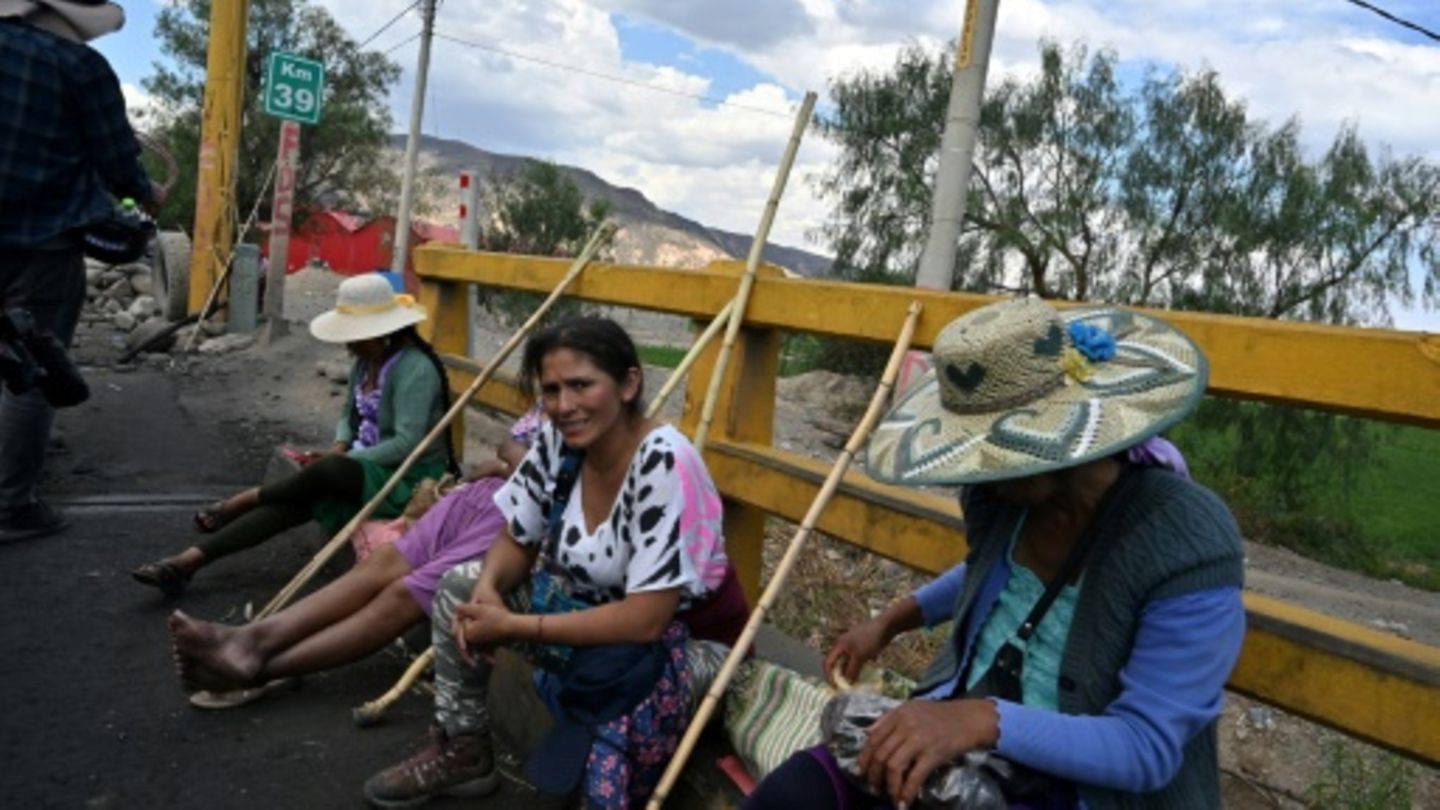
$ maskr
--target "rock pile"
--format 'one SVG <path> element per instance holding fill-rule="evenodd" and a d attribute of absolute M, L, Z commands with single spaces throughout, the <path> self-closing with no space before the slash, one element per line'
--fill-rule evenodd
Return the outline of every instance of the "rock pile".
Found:
<path fill-rule="evenodd" d="M 164 290 L 158 290 L 150 265 L 142 263 L 110 265 L 86 258 L 86 304 L 81 316 L 83 321 L 93 327 L 108 326 L 121 333 L 125 347 L 131 349 L 146 343 L 172 325 L 163 315 L 164 310 L 159 298 Z M 197 328 L 194 324 L 183 327 L 147 348 L 148 352 L 163 353 L 190 347 L 205 354 L 214 354 L 245 348 L 253 343 L 253 337 L 248 335 L 225 335 L 226 323 L 212 319 L 204 322 L 202 334 L 191 339 Z"/>
<path fill-rule="evenodd" d="M 86 259 L 87 309 L 82 318 L 93 324 L 107 322 L 128 335 L 138 327 L 159 317 L 162 310 L 155 296 L 154 283 L 149 265 L 138 263 L 112 266 Z"/>

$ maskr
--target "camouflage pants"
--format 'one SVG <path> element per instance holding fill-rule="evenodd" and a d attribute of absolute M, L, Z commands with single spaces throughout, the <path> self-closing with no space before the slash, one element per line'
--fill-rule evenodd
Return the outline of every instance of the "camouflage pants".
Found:
<path fill-rule="evenodd" d="M 436 720 L 449 734 L 488 734 L 491 729 L 490 714 L 485 704 L 493 666 L 483 657 L 475 655 L 475 665 L 471 666 L 460 655 L 458 645 L 451 629 L 457 606 L 468 602 L 480 575 L 484 562 L 477 560 L 454 566 L 442 578 L 433 603 L 432 622 L 432 646 L 435 654 L 434 677 Z M 516 589 L 506 597 L 507 607 L 518 613 L 528 612 L 528 583 Z"/>
<path fill-rule="evenodd" d="M 537 742 L 553 721 L 548 708 L 531 684 L 532 662 L 544 658 L 535 644 L 522 643 L 497 651 L 495 665 L 478 656 L 474 667 L 461 658 L 451 627 L 457 606 L 468 601 L 480 576 L 483 561 L 476 560 L 455 566 L 442 577 L 432 607 L 432 643 L 435 655 L 434 674 L 436 720 L 450 735 L 492 732 L 492 715 L 497 715 L 501 737 L 523 752 Z M 689 709 L 693 712 L 724 662 L 728 648 L 714 642 L 691 639 L 686 643 L 686 658 L 693 685 Z M 517 613 L 530 613 L 530 584 L 528 580 L 505 597 L 508 608 Z"/>

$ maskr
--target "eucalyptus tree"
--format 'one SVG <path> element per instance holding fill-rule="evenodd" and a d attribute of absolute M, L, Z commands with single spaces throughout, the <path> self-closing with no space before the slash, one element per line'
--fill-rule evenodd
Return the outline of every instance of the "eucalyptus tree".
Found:
<path fill-rule="evenodd" d="M 399 183 L 384 154 L 391 122 L 386 101 L 389 89 L 400 76 L 400 67 L 378 51 L 362 51 L 328 11 L 305 0 L 250 0 L 246 40 L 246 55 L 235 208 L 243 218 L 259 198 L 276 155 L 280 121 L 262 112 L 260 103 L 267 60 L 272 52 L 283 51 L 319 61 L 325 65 L 325 93 L 320 124 L 302 127 L 302 158 L 296 180 L 295 202 L 298 209 L 315 202 L 361 210 Z M 155 120 L 142 123 L 164 142 L 178 161 L 180 177 L 161 211 L 161 222 L 188 226 L 192 220 L 205 80 L 210 0 L 181 0 L 163 5 L 156 18 L 155 39 L 166 59 L 153 63 L 154 72 L 141 82 L 156 103 Z"/>
<path fill-rule="evenodd" d="M 1036 75 L 1003 80 L 988 92 L 982 110 L 974 173 L 953 287 L 1339 323 L 1387 323 L 1389 302 L 1439 302 L 1440 168 L 1418 157 L 1396 158 L 1384 149 L 1374 155 L 1350 124 L 1342 128 L 1328 147 L 1310 157 L 1295 119 L 1272 127 L 1250 115 L 1243 101 L 1228 98 L 1214 71 L 1147 73 L 1133 89 L 1119 79 L 1117 54 L 1044 42 Z M 852 278 L 904 281 L 913 275 L 923 237 L 949 81 L 949 56 L 915 46 L 903 51 L 889 71 L 861 72 L 832 82 L 833 113 L 817 126 L 841 148 L 837 162 L 819 181 L 834 207 L 821 232 L 837 255 L 837 273 Z"/>
<path fill-rule="evenodd" d="M 972 182 L 953 277 L 953 288 L 1344 324 L 1385 325 L 1393 302 L 1440 304 L 1440 168 L 1420 157 L 1401 157 L 1367 146 L 1353 125 L 1342 126 L 1328 146 L 1311 151 L 1295 118 L 1273 126 L 1251 115 L 1243 101 L 1227 95 L 1215 71 L 1150 71 L 1126 83 L 1115 52 L 1041 42 L 1038 71 L 995 83 L 984 99 Z M 818 183 L 833 208 L 820 233 L 836 254 L 835 273 L 853 280 L 910 283 L 919 260 L 950 81 L 950 54 L 915 46 L 903 50 L 889 70 L 863 71 L 831 81 L 832 113 L 816 122 L 819 130 L 839 146 L 839 157 Z M 1215 401 L 1203 407 L 1194 425 L 1227 435 L 1222 456 L 1200 459 L 1209 472 L 1229 478 L 1238 497 L 1261 492 L 1279 510 L 1303 511 L 1319 476 L 1353 476 L 1374 445 L 1364 424 L 1324 414 Z M 839 351 L 829 359 L 857 357 L 854 351 Z"/>

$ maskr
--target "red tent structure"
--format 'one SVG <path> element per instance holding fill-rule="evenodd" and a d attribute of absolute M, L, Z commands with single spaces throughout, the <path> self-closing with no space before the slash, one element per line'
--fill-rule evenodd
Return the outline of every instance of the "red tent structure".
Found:
<path fill-rule="evenodd" d="M 293 229 L 286 264 L 287 273 L 293 273 L 309 264 L 320 264 L 337 273 L 347 275 L 390 269 L 394 242 L 395 218 L 389 215 L 368 219 L 357 215 L 335 210 L 320 210 L 312 212 Z M 412 220 L 409 244 L 413 247 L 431 241 L 459 243 L 457 228 Z M 415 289 L 413 261 L 407 261 L 405 272 L 407 289 Z M 261 243 L 262 255 L 268 255 L 268 240 Z"/>

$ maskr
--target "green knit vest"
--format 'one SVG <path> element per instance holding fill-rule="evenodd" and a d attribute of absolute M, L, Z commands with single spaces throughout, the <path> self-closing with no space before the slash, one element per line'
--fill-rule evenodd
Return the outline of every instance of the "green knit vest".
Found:
<path fill-rule="evenodd" d="M 1128 659 L 1143 609 L 1148 602 L 1224 586 L 1241 587 L 1243 579 L 1243 548 L 1233 518 L 1222 502 L 1206 489 L 1172 473 L 1157 469 L 1142 469 L 1122 478 L 1107 510 L 1096 517 L 1101 534 L 1087 562 L 1058 677 L 1059 711 L 1073 715 L 1097 715 L 1121 693 L 1119 674 Z M 1185 745 L 1183 761 L 1173 781 L 1158 791 L 1136 794 L 1081 784 L 1078 789 L 1089 810 L 1116 808 L 1190 809 L 1220 807 L 1216 726 L 1214 722 Z M 967 617 L 991 568 L 1000 561 L 1021 510 L 998 501 L 983 487 L 972 487 L 961 497 L 970 549 L 967 572 L 952 615 Z M 962 662 L 958 661 L 966 621 L 955 621 L 947 643 L 916 691 L 925 691 L 954 677 Z"/>

